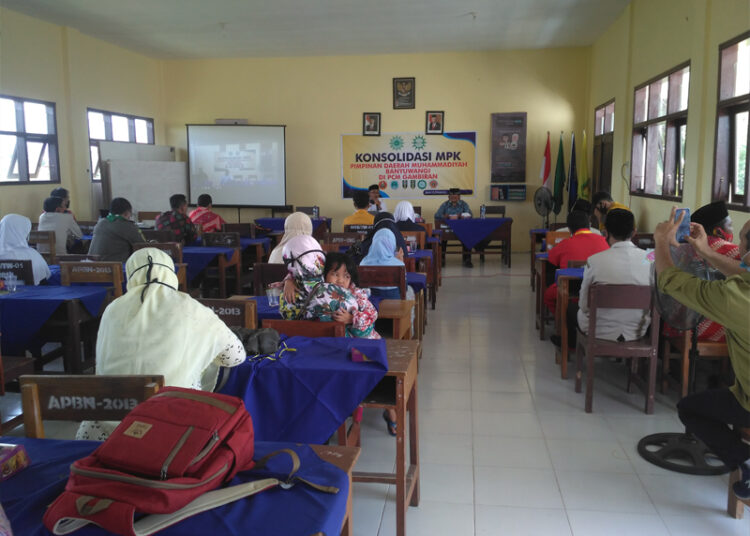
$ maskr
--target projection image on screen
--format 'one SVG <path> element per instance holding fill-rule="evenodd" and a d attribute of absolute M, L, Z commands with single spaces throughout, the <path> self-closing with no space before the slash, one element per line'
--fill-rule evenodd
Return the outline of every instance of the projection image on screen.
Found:
<path fill-rule="evenodd" d="M 190 203 L 196 203 L 198 196 L 204 193 L 210 194 L 214 205 L 235 206 L 281 206 L 286 204 L 285 183 L 285 126 L 203 125 L 187 125 L 188 133 Z"/>

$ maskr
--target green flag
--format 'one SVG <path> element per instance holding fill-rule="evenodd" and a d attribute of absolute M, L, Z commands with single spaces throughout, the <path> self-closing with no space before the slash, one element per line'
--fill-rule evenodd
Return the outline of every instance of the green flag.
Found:
<path fill-rule="evenodd" d="M 560 213 L 562 209 L 564 200 L 563 199 L 563 193 L 565 189 L 565 171 L 563 151 L 563 145 L 562 134 L 561 132 L 558 153 L 555 174 L 553 206 L 553 210 L 556 215 Z"/>

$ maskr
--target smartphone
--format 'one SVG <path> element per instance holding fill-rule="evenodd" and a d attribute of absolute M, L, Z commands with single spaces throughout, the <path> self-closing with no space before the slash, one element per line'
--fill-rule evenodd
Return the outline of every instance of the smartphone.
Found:
<path fill-rule="evenodd" d="M 684 213 L 684 217 L 676 233 L 676 238 L 678 242 L 683 243 L 687 243 L 686 237 L 690 235 L 690 212 L 689 208 L 683 208 L 681 209 L 677 209 L 675 215 L 675 222 L 678 221 L 681 213 Z"/>

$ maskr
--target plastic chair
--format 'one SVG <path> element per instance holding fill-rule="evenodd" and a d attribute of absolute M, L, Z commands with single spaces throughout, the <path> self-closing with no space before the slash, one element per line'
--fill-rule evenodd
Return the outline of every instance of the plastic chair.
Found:
<path fill-rule="evenodd" d="M 24 429 L 26 437 L 35 438 L 44 438 L 43 420 L 81 421 L 85 420 L 114 421 L 122 420 L 137 404 L 156 394 L 164 384 L 164 377 L 160 375 L 24 375 L 19 378 L 21 389 Z"/>
<path fill-rule="evenodd" d="M 594 357 L 614 357 L 632 360 L 626 389 L 630 392 L 632 382 L 641 383 L 636 371 L 640 358 L 646 358 L 648 362 L 648 376 L 645 388 L 646 398 L 644 411 L 648 414 L 653 414 L 656 381 L 659 331 L 659 314 L 654 305 L 650 286 L 626 285 L 605 285 L 595 284 L 590 287 L 588 294 L 589 316 L 588 335 L 584 334 L 579 327 L 577 336 L 576 363 L 577 369 L 575 391 L 581 392 L 584 357 L 586 361 L 586 381 L 585 410 L 587 414 L 592 412 L 594 373 Z M 596 329 L 597 311 L 604 308 L 651 310 L 651 332 L 638 340 L 621 342 L 595 338 Z"/>
<path fill-rule="evenodd" d="M 345 324 L 337 322 L 325 322 L 309 320 L 292 320 L 264 319 L 261 327 L 274 329 L 281 334 L 292 336 L 323 337 L 345 337 Z"/>

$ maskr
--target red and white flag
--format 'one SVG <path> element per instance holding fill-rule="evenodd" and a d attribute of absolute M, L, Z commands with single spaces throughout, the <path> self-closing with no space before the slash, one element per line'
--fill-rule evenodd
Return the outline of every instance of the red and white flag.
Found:
<path fill-rule="evenodd" d="M 550 135 L 548 131 L 547 136 L 547 140 L 543 158 L 542 160 L 540 172 L 540 178 L 543 182 L 543 186 L 550 188 L 548 181 L 551 169 L 551 160 L 550 139 Z"/>

